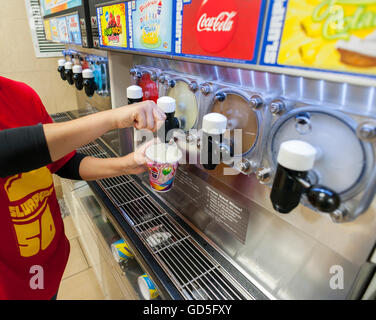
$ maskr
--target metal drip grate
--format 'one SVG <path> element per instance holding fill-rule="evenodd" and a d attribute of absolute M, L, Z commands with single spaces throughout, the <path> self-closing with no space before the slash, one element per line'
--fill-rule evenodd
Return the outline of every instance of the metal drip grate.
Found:
<path fill-rule="evenodd" d="M 71 120 L 71 118 L 67 115 L 68 114 L 64 112 L 62 113 L 58 113 L 51 115 L 51 119 L 52 118 L 54 122 L 63 122 Z"/>
<path fill-rule="evenodd" d="M 233 281 L 231 276 L 171 217 L 152 197 L 143 190 L 131 176 L 120 176 L 120 177 L 98 180 L 97 182 L 134 230 L 145 245 L 169 276 L 184 298 L 188 300 L 231 300 L 252 298 L 243 288 Z M 97 142 L 93 142 L 78 149 L 77 151 L 91 156 L 103 158 L 110 156 Z"/>

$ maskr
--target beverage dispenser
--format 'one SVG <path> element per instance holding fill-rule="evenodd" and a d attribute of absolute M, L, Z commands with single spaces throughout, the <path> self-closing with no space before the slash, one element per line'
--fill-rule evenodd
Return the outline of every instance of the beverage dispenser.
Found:
<path fill-rule="evenodd" d="M 65 66 L 66 60 L 64 59 L 59 59 L 58 62 L 58 68 L 57 70 L 60 74 L 61 79 L 65 81 L 66 80 L 65 71 Z"/>
<path fill-rule="evenodd" d="M 82 70 L 82 66 L 80 65 L 74 65 L 72 69 L 73 73 L 73 79 L 76 89 L 80 91 L 81 90 L 83 89 L 83 81 Z"/>
<path fill-rule="evenodd" d="M 376 190 L 375 146 L 376 138 L 374 74 L 360 69 L 355 54 L 350 71 L 367 75 L 341 74 L 347 66 L 325 73 L 326 65 L 309 72 L 320 59 L 327 61 L 344 53 L 345 42 L 321 41 L 315 25 L 294 18 L 294 10 L 309 10 L 316 6 L 315 1 L 222 1 L 202 1 L 178 1 L 169 9 L 177 15 L 164 19 L 158 12 L 168 1 L 161 1 L 155 7 L 158 31 L 139 39 L 134 36 L 142 31 L 138 10 L 140 2 L 127 2 L 128 42 L 121 47 L 108 44 L 105 50 L 117 50 L 109 55 L 114 107 L 143 100 L 154 100 L 167 114 L 165 127 L 174 131 L 171 137 L 163 135 L 164 142 L 174 140 L 185 156 L 174 173 L 174 185 L 166 192 L 155 193 L 151 187 L 148 174 L 136 175 L 118 185 L 106 187 L 105 194 L 113 193 L 112 203 L 117 204 L 118 219 L 154 260 L 155 273 L 168 280 L 184 299 L 233 299 L 329 299 L 360 298 L 375 273 L 376 213 L 373 203 Z M 128 148 L 133 140 L 132 152 L 143 141 L 136 130 L 120 131 L 120 140 Z M 341 267 L 345 276 L 342 290 L 330 287 L 333 267 Z M 275 21 L 285 19 L 284 11 L 292 2 L 296 7 L 287 18 L 295 26 L 280 31 Z M 168 30 L 174 22 L 175 49 L 170 49 L 171 41 L 158 30 Z M 160 242 L 152 245 L 148 239 L 155 230 L 160 230 Z M 91 63 L 90 80 L 100 87 L 100 81 Z M 210 25 L 211 21 L 222 18 L 226 21 L 219 27 Z M 287 35 L 281 40 L 282 33 L 293 30 L 293 34 Z M 300 64 L 289 64 L 293 59 L 300 59 Z M 307 42 L 296 46 L 304 36 Z M 283 55 L 278 57 L 278 49 L 283 48 Z M 302 69 L 302 62 L 311 64 Z M 174 168 L 167 168 L 166 177 Z M 265 19 L 266 6 L 269 12 Z"/>
<path fill-rule="evenodd" d="M 162 96 L 168 95 L 176 101 L 176 106 L 175 115 L 180 124 L 180 129 L 186 132 L 193 128 L 197 127 L 197 123 L 199 111 L 199 83 L 204 81 L 196 77 L 185 76 L 168 72 L 163 72 L 159 77 L 159 95 Z"/>
<path fill-rule="evenodd" d="M 159 76 L 162 70 L 156 68 L 150 67 L 134 66 L 130 71 L 132 78 L 132 82 L 137 85 L 141 87 L 143 92 L 143 100 L 151 100 L 156 103 L 159 96 L 158 81 Z"/>
<path fill-rule="evenodd" d="M 311 106 L 307 105 L 298 107 L 294 106 L 288 111 L 276 113 L 275 101 L 269 107 L 269 111 L 274 114 L 274 120 L 266 146 L 263 170 L 275 173 L 272 190 L 271 199 L 274 207 L 279 208 L 278 199 L 286 198 L 300 200 L 306 205 L 315 210 L 329 213 L 333 219 L 352 219 L 354 212 L 357 197 L 360 202 L 366 183 L 370 180 L 372 169 L 374 165 L 374 156 L 371 143 L 365 141 L 357 135 L 358 124 L 349 116 L 341 112 L 329 109 L 322 106 Z M 294 148 L 294 144 L 307 151 L 309 155 L 307 159 L 296 153 L 289 147 Z M 295 207 L 290 203 L 291 207 L 279 210 L 284 213 L 288 213 Z M 283 164 L 287 156 L 289 159 L 287 169 Z M 302 161 L 304 170 L 300 170 L 299 165 Z M 279 194 L 282 190 L 287 194 Z M 296 187 L 298 191 L 291 191 Z"/>

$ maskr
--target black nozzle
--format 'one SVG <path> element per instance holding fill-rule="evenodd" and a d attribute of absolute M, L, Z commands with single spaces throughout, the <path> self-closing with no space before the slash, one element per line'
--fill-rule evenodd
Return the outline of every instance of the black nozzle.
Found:
<path fill-rule="evenodd" d="M 83 88 L 83 80 L 82 73 L 74 73 L 73 75 L 73 79 L 75 86 L 77 90 L 82 90 Z"/>
<path fill-rule="evenodd" d="M 172 137 L 172 133 L 174 129 L 179 129 L 180 127 L 179 121 L 178 120 L 175 116 L 175 112 L 170 112 L 172 113 L 165 113 L 166 117 L 164 128 L 165 132 L 164 133 L 164 139 L 165 143 L 168 143 Z"/>
<path fill-rule="evenodd" d="M 65 73 L 64 71 L 66 79 L 69 84 L 72 85 L 74 84 L 73 77 L 73 73 L 71 69 L 65 69 Z"/>
<path fill-rule="evenodd" d="M 223 135 L 221 134 L 214 135 L 203 132 L 201 143 L 201 156 L 200 156 L 203 167 L 207 170 L 214 170 L 221 161 L 222 157 L 221 156 L 220 146 L 223 140 Z"/>
<path fill-rule="evenodd" d="M 296 171 L 288 169 L 279 164 L 278 165 L 271 192 L 270 197 L 273 207 L 277 211 L 281 213 L 286 214 L 290 212 L 299 205 L 301 197 L 305 189 L 301 183 L 295 178 L 305 179 L 307 175 L 307 171 Z"/>
<path fill-rule="evenodd" d="M 65 81 L 66 79 L 65 73 L 65 69 L 64 66 L 59 66 L 57 70 L 60 74 L 61 78 L 61 79 Z"/>
<path fill-rule="evenodd" d="M 97 89 L 97 86 L 95 82 L 94 78 L 86 78 L 88 79 L 84 79 L 83 83 L 85 90 L 85 92 L 88 97 L 92 97 Z"/>

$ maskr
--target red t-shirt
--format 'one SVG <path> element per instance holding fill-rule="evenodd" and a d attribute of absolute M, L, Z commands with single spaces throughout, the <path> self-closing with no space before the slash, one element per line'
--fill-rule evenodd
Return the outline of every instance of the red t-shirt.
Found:
<path fill-rule="evenodd" d="M 64 165 L 74 154 L 73 152 L 63 158 L 49 165 L 38 169 L 5 178 L 0 178 L 0 299 L 51 299 L 58 289 L 68 258 L 70 249 L 68 241 L 64 233 L 64 227 L 53 184 L 52 175 Z M 17 127 L 35 125 L 39 123 L 51 123 L 52 121 L 36 92 L 25 84 L 0 77 L 0 130 Z"/>

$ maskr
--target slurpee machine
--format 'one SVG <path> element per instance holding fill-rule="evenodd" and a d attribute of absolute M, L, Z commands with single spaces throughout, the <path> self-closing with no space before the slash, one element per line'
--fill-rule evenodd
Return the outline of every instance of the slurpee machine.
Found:
<path fill-rule="evenodd" d="M 138 0 L 98 3 L 95 7 L 98 29 L 98 48 L 108 53 L 112 108 L 147 100 L 157 101 L 167 116 L 165 127 L 170 126 L 172 132 L 163 136 L 166 143 L 175 143 L 183 154 L 168 193 L 153 188 L 151 179 L 159 179 L 162 173 L 150 165 L 148 173 L 98 181 L 90 186 L 107 206 L 113 223 L 128 241 L 137 259 L 145 265 L 162 298 L 194 300 L 269 299 L 370 299 L 376 296 L 376 214 L 374 197 L 376 192 L 376 79 L 375 28 L 371 18 L 376 16 L 376 5 L 371 1 L 356 2 L 309 0 L 264 1 L 228 0 Z M 120 150 L 107 155 L 120 156 L 128 154 L 154 135 L 131 129 L 119 131 Z M 61 63 L 59 76 L 74 84 L 73 67 Z M 104 157 L 107 145 L 98 139 L 99 156 Z M 355 23 L 342 25 L 339 16 Z"/>

